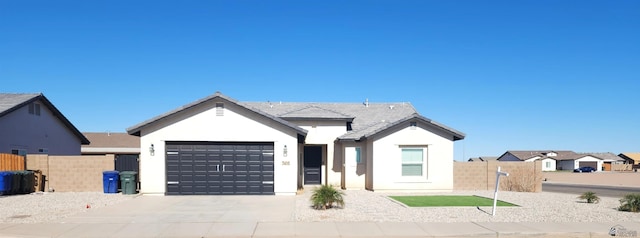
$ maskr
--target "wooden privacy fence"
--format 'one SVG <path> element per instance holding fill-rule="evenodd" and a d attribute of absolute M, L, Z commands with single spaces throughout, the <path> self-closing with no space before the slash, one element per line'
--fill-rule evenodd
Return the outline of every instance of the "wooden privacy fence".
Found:
<path fill-rule="evenodd" d="M 11 154 L 0 153 L 0 171 L 8 171 L 25 170 L 25 158 L 24 156 Z"/>

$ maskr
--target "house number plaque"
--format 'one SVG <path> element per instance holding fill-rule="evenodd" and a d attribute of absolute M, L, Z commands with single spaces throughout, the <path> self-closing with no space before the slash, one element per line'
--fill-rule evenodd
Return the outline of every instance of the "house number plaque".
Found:
<path fill-rule="evenodd" d="M 290 166 L 290 161 L 282 161 L 282 165 L 288 166 L 289 164 Z"/>

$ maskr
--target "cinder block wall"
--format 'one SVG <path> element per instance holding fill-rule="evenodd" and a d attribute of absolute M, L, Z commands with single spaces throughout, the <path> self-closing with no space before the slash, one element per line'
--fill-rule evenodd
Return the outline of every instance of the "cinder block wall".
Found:
<path fill-rule="evenodd" d="M 41 170 L 46 177 L 46 181 L 44 189 L 46 191 L 53 189 L 57 192 L 99 192 L 103 191 L 103 171 L 108 170 L 114 170 L 114 155 L 110 154 L 109 155 L 83 156 L 59 156 L 37 155 L 27 155 L 27 169 L 32 170 Z"/>
<path fill-rule="evenodd" d="M 509 190 L 508 183 L 515 183 L 521 181 L 533 181 L 534 187 L 534 192 L 542 192 L 542 161 L 528 162 L 509 162 L 489 161 L 487 162 L 454 162 L 454 190 L 495 190 L 496 175 L 497 167 L 500 166 L 502 171 L 509 172 L 510 177 L 501 177 L 500 190 Z"/>
<path fill-rule="evenodd" d="M 611 170 L 614 171 L 631 171 L 633 170 L 632 165 L 633 164 L 612 164 Z"/>

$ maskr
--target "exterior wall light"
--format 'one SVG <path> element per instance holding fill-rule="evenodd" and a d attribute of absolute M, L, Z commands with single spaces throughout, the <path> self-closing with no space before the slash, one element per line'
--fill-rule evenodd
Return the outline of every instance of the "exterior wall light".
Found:
<path fill-rule="evenodd" d="M 155 153 L 154 144 L 151 144 L 149 148 L 150 155 L 153 156 L 154 156 Z"/>
<path fill-rule="evenodd" d="M 288 150 L 286 145 L 284 145 L 283 150 L 283 157 L 287 157 L 288 153 Z"/>

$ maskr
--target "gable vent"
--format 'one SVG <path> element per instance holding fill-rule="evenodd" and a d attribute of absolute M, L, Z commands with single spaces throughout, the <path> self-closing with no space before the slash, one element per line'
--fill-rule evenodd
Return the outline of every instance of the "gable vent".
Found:
<path fill-rule="evenodd" d="M 224 104 L 222 103 L 216 103 L 216 116 L 224 116 Z"/>

